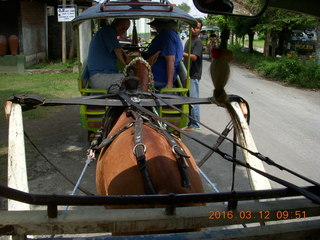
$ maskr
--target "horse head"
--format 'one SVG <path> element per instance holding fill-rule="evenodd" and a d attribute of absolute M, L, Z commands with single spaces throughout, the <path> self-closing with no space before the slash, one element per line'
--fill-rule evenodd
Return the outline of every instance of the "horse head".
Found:
<path fill-rule="evenodd" d="M 132 59 L 126 54 L 124 52 L 124 57 L 126 64 L 124 71 L 125 77 L 124 82 L 126 89 L 131 90 L 137 89 L 144 92 L 151 91 L 153 84 L 153 77 L 151 69 L 151 67 L 156 61 L 160 53 L 160 51 L 159 51 L 153 55 L 146 60 L 141 57 L 136 57 Z"/>

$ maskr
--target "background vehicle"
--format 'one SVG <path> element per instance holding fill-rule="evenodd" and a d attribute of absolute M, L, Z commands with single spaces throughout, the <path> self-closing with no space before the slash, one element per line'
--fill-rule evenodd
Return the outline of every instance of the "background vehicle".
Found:
<path fill-rule="evenodd" d="M 314 57 L 316 52 L 317 39 L 317 35 L 315 30 L 310 30 L 306 29 L 304 30 L 292 30 L 288 44 L 289 52 L 289 54 L 295 54 L 295 53 L 299 56 L 301 56 Z"/>

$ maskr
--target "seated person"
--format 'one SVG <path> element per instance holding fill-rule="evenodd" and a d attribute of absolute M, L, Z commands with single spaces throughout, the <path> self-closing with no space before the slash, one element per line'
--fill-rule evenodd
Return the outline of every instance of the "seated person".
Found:
<path fill-rule="evenodd" d="M 155 28 L 158 34 L 152 41 L 146 55 L 147 58 L 159 51 L 161 52 L 157 60 L 152 67 L 152 72 L 154 76 L 155 88 L 159 90 L 162 88 L 173 88 L 178 73 L 179 63 L 182 59 L 183 53 L 183 47 L 179 36 L 176 31 L 177 27 L 177 23 L 174 20 L 156 19 L 148 24 L 153 28 Z"/>
<path fill-rule="evenodd" d="M 119 89 L 116 87 L 111 89 L 110 87 L 118 84 L 119 86 L 124 74 L 120 74 L 117 68 L 117 61 L 118 59 L 125 64 L 125 60 L 123 56 L 123 51 L 117 37 L 122 35 L 126 32 L 130 25 L 130 21 L 127 19 L 116 19 L 108 26 L 104 26 L 99 29 L 96 33 L 91 41 L 89 48 L 88 61 L 88 66 L 87 64 L 89 79 L 89 88 L 96 88 L 107 89 L 109 93 L 114 93 Z"/>

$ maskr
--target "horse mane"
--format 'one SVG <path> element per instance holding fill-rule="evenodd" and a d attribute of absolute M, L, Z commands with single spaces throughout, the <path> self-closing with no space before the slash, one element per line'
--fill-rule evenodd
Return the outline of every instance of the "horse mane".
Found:
<path fill-rule="evenodd" d="M 125 110 L 128 107 L 124 106 L 122 107 L 108 107 L 108 109 L 107 109 L 103 119 L 103 125 L 104 129 L 103 134 L 103 138 L 105 138 L 110 132 L 118 120 L 121 115 Z"/>

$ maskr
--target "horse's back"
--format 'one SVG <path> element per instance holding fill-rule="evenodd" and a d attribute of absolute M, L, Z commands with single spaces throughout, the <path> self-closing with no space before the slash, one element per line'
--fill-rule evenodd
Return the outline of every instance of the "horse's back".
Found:
<path fill-rule="evenodd" d="M 121 133 L 110 145 L 107 149 L 103 149 L 98 161 L 96 178 L 98 192 L 103 195 L 138 195 L 145 194 L 143 178 L 137 164 L 137 159 L 133 152 L 134 146 L 134 127 L 130 127 L 129 129 Z M 203 192 L 201 180 L 196 164 L 190 152 L 180 140 L 177 140 L 185 150 L 187 154 L 191 158 L 186 158 L 187 171 L 190 181 L 190 186 L 186 188 L 182 186 L 182 181 L 176 158 L 173 153 L 167 139 L 161 134 L 149 126 L 144 124 L 142 130 L 142 141 L 146 146 L 146 150 L 145 154 L 147 163 L 147 168 L 154 188 L 158 194 L 173 193 L 186 193 Z M 134 120 L 126 117 L 124 113 L 112 130 L 109 135 L 113 135 L 125 125 Z"/>

